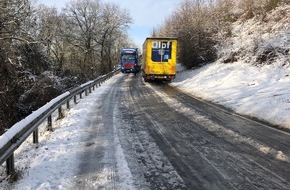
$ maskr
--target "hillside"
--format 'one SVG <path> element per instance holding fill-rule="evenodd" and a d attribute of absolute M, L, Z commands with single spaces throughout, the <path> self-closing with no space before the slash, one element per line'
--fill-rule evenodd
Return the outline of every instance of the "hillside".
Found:
<path fill-rule="evenodd" d="M 215 62 L 195 70 L 187 71 L 180 67 L 177 76 L 172 85 L 177 87 L 186 92 L 203 99 L 211 101 L 215 103 L 223 105 L 241 114 L 261 119 L 286 130 L 290 130 L 290 65 L 289 61 L 290 35 L 290 5 L 284 5 L 270 12 L 263 18 L 258 15 L 251 19 L 247 20 L 240 19 L 232 24 L 232 35 L 224 41 L 224 44 L 218 48 L 219 59 Z"/>

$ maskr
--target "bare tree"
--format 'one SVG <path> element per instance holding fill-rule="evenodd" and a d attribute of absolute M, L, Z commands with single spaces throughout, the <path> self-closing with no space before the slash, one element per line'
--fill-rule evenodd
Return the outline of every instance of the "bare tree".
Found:
<path fill-rule="evenodd" d="M 95 70 L 97 63 L 93 56 L 94 50 L 97 45 L 94 41 L 94 36 L 98 31 L 100 27 L 101 13 L 102 12 L 101 5 L 99 1 L 87 0 L 81 0 L 79 1 L 74 1 L 67 5 L 63 11 L 63 17 L 65 20 L 65 26 L 62 30 L 64 36 L 69 43 L 77 50 L 81 52 L 82 56 L 80 57 L 78 66 L 80 70 L 84 71 L 84 74 L 92 75 Z"/>
<path fill-rule="evenodd" d="M 63 16 L 67 27 L 63 29 L 63 33 L 69 43 L 77 50 L 83 53 L 84 55 L 79 65 L 81 70 L 91 75 L 89 76 L 95 76 L 98 74 L 105 73 L 113 69 L 113 64 L 112 57 L 115 52 L 115 42 L 117 37 L 120 33 L 125 32 L 126 27 L 131 23 L 131 19 L 127 11 L 120 9 L 117 5 L 109 3 L 101 4 L 99 1 L 85 0 L 76 1 L 68 5 L 64 10 Z"/>
<path fill-rule="evenodd" d="M 196 67 L 207 62 L 209 62 L 215 59 L 215 51 L 214 46 L 216 43 L 213 37 L 215 31 L 213 30 L 212 13 L 210 10 L 208 2 L 200 0 L 184 0 L 170 18 L 166 21 L 161 33 L 163 35 L 169 35 L 173 36 L 178 37 L 179 41 L 179 61 L 183 64 L 188 68 Z M 171 35 L 167 32 L 170 31 Z"/>
<path fill-rule="evenodd" d="M 125 10 L 121 10 L 116 4 L 106 3 L 108 4 L 103 4 L 103 9 L 101 21 L 101 29 L 99 35 L 95 35 L 95 42 L 100 45 L 100 57 L 101 61 L 100 70 L 101 73 L 105 73 L 111 70 L 112 70 L 112 62 L 110 58 L 112 55 L 112 51 L 114 51 L 115 44 L 114 46 L 114 44 L 119 34 L 125 31 L 126 27 L 132 22 L 132 18 L 130 17 L 128 12 Z"/>
<path fill-rule="evenodd" d="M 70 45 L 66 39 L 62 32 L 63 31 L 62 26 L 66 25 L 65 24 L 64 20 L 65 20 L 58 12 L 56 8 L 51 8 L 44 6 L 40 6 L 38 10 L 39 20 L 39 36 L 43 41 L 46 47 L 46 52 L 48 57 L 49 57 L 52 62 L 54 71 L 59 74 L 63 74 L 64 71 L 65 73 L 66 68 L 71 68 L 67 65 L 69 61 L 69 53 Z"/>
<path fill-rule="evenodd" d="M 1 0 L 0 3 L 0 19 L 1 17 L 0 24 L 1 28 L 0 29 L 0 41 L 8 40 L 17 40 L 29 43 L 30 41 L 29 37 L 24 24 L 32 21 L 27 19 L 33 14 L 31 9 L 29 0 L 20 1 L 14 0 Z"/>

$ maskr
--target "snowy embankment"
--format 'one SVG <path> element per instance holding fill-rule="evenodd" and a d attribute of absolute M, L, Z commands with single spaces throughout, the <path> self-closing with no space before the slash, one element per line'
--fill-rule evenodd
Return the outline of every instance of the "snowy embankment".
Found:
<path fill-rule="evenodd" d="M 215 63 L 210 64 L 198 69 L 190 71 L 178 71 L 177 78 L 173 81 L 172 85 L 195 96 L 223 105 L 241 114 L 260 119 L 290 130 L 290 47 L 290 5 L 285 5 L 276 8 L 270 12 L 263 18 L 256 17 L 248 20 L 240 20 L 232 24 L 231 37 L 224 40 L 222 45 L 218 47 L 218 54 L 219 60 Z"/>
<path fill-rule="evenodd" d="M 197 97 L 222 105 L 231 109 L 238 113 L 261 119 L 284 128 L 290 129 L 290 75 L 290 68 L 280 67 L 272 65 L 260 67 L 251 66 L 239 62 L 232 64 L 228 64 L 214 63 L 192 71 L 182 71 L 177 74 L 177 77 L 171 85 L 177 87 L 182 90 Z"/>

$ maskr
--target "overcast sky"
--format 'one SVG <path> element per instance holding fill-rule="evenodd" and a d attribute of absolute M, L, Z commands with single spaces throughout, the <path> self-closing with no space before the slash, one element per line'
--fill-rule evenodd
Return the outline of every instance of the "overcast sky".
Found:
<path fill-rule="evenodd" d="M 158 27 L 166 18 L 168 16 L 172 13 L 177 5 L 182 0 L 101 0 L 101 2 L 113 2 L 120 6 L 121 8 L 126 9 L 130 12 L 131 17 L 133 18 L 134 22 L 131 26 L 128 32 L 130 37 L 140 49 L 146 37 L 149 37 L 154 27 Z M 49 6 L 54 6 L 60 8 L 66 5 L 64 4 L 72 0 L 38 0 L 39 3 L 45 4 Z"/>

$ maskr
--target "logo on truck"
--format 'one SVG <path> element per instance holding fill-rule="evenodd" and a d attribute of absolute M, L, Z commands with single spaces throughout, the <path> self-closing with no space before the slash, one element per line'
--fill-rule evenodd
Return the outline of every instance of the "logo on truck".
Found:
<path fill-rule="evenodd" d="M 168 62 L 169 59 L 171 59 L 172 42 L 170 41 L 153 41 L 152 44 L 152 56 L 151 54 L 152 61 L 157 62 Z"/>

